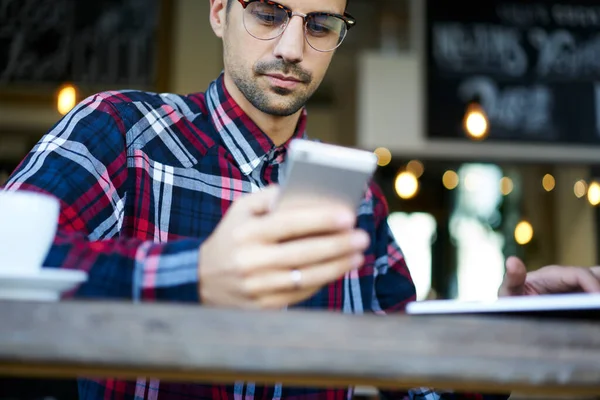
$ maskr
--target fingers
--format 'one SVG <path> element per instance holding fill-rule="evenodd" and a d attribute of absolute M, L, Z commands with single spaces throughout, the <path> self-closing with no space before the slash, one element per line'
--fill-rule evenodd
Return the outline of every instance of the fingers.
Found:
<path fill-rule="evenodd" d="M 523 262 L 518 257 L 509 257 L 506 262 L 506 273 L 499 289 L 498 294 L 500 297 L 513 296 L 518 296 L 523 294 L 525 282 L 527 275 L 527 271 Z"/>
<path fill-rule="evenodd" d="M 340 278 L 346 273 L 361 266 L 364 261 L 362 254 L 356 253 L 351 255 L 326 262 L 305 267 L 299 270 L 301 274 L 300 282 L 297 282 L 293 279 L 292 270 L 288 269 L 278 269 L 254 275 L 247 278 L 244 282 L 243 292 L 247 297 L 254 298 L 264 297 L 270 295 L 286 295 L 290 297 L 299 290 L 310 291 L 316 290 Z"/>
<path fill-rule="evenodd" d="M 270 211 L 277 200 L 280 190 L 277 185 L 272 185 L 258 192 L 248 194 L 235 201 L 231 207 L 231 213 L 236 214 L 236 216 L 245 217 L 260 215 L 262 215 Z"/>
<path fill-rule="evenodd" d="M 328 260 L 335 259 L 356 253 L 361 254 L 366 250 L 371 240 L 365 231 L 359 230 L 352 230 L 325 236 L 311 237 L 265 246 L 256 246 L 249 252 L 240 255 L 240 264 L 244 263 L 243 268 L 246 275 L 250 275 L 264 270 L 275 269 L 287 269 L 300 268 L 307 265 L 318 264 Z"/>
<path fill-rule="evenodd" d="M 594 275 L 594 271 L 590 268 L 578 267 L 568 267 L 564 266 L 550 265 L 528 273 L 527 277 L 526 290 L 528 293 L 523 294 L 548 294 L 579 293 L 583 292 L 592 293 L 600 293 L 600 280 Z"/>
<path fill-rule="evenodd" d="M 236 239 L 246 243 L 249 239 L 269 243 L 275 243 L 303 237 L 320 235 L 342 230 L 352 229 L 356 222 L 356 216 L 352 211 L 342 206 L 322 206 L 299 209 L 292 211 L 278 211 L 270 213 L 240 227 L 235 233 Z"/>
<path fill-rule="evenodd" d="M 320 288 L 310 288 L 312 289 L 299 290 L 292 292 L 286 292 L 271 294 L 260 298 L 255 301 L 249 303 L 251 308 L 264 309 L 281 309 L 288 306 L 299 303 L 313 296 L 318 292 Z"/>
<path fill-rule="evenodd" d="M 600 293 L 600 281 L 599 279 L 590 268 L 570 268 L 563 273 L 571 272 L 573 274 L 573 278 L 576 282 L 576 284 L 583 292 L 590 293 Z"/>

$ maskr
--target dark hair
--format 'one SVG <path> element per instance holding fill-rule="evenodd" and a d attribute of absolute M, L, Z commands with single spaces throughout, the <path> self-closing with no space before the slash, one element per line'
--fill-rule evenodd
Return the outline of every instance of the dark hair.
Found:
<path fill-rule="evenodd" d="M 226 11 L 228 14 L 235 0 L 227 0 Z"/>
<path fill-rule="evenodd" d="M 226 11 L 226 13 L 230 13 L 229 12 L 233 4 L 236 0 L 227 0 Z M 346 8 L 347 8 L 350 2 L 350 0 L 346 0 Z"/>

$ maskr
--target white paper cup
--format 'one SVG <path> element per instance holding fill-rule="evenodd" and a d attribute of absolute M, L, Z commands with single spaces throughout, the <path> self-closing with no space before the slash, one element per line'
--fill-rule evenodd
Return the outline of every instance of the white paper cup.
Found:
<path fill-rule="evenodd" d="M 0 274 L 34 274 L 39 272 L 53 242 L 56 233 L 60 208 L 60 204 L 58 200 L 48 195 L 25 191 L 0 191 Z"/>

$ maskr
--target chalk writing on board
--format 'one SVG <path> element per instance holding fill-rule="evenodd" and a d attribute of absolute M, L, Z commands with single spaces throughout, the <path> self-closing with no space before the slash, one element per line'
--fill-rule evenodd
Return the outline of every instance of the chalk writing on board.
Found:
<path fill-rule="evenodd" d="M 114 85 L 151 86 L 156 78 L 157 35 L 160 10 L 160 0 L 97 0 L 93 1 L 69 0 L 0 0 L 0 85 L 45 83 L 54 84 L 69 81 L 92 85 Z"/>
<path fill-rule="evenodd" d="M 455 11 L 441 0 L 428 0 L 429 68 L 429 84 L 455 93 L 436 93 L 433 89 L 429 91 L 430 100 L 429 113 L 435 113 L 434 107 L 454 107 L 455 111 L 443 115 L 464 115 L 465 105 L 473 101 L 479 101 L 489 116 L 492 137 L 518 138 L 551 141 L 555 140 L 589 142 L 600 142 L 600 5 L 576 4 L 583 1 L 564 2 L 524 0 L 519 2 L 514 1 L 492 0 L 476 7 L 467 15 Z M 432 121 L 432 127 L 443 133 L 444 127 Z M 459 105 L 447 104 L 452 99 Z"/>
<path fill-rule="evenodd" d="M 531 63 L 524 46 L 528 44 L 537 51 L 536 72 L 542 76 L 554 76 L 558 78 L 577 77 L 584 75 L 600 75 L 600 34 L 587 39 L 578 39 L 574 33 L 564 30 L 552 31 L 537 27 L 522 31 L 516 28 L 497 26 L 490 24 L 477 24 L 471 25 L 455 23 L 441 23 L 436 25 L 433 32 L 434 54 L 441 67 L 463 72 L 476 71 L 485 71 L 514 77 L 525 75 Z"/>
<path fill-rule="evenodd" d="M 472 26 L 456 23 L 440 23 L 435 25 L 433 32 L 434 55 L 441 68 L 449 69 L 464 72 L 484 70 L 488 72 L 505 74 L 511 76 L 521 76 L 527 71 L 528 65 L 527 55 L 520 44 L 520 35 L 517 29 L 491 25 L 477 24 Z"/>
<path fill-rule="evenodd" d="M 504 89 L 500 88 L 492 79 L 484 77 L 474 77 L 464 81 L 459 88 L 459 96 L 466 104 L 476 98 L 485 110 L 492 125 L 500 124 L 510 130 L 522 129 L 524 134 L 531 136 L 544 134 L 548 135 L 553 131 L 551 114 L 553 97 L 552 92 L 546 87 L 542 85 L 522 86 L 514 86 Z"/>

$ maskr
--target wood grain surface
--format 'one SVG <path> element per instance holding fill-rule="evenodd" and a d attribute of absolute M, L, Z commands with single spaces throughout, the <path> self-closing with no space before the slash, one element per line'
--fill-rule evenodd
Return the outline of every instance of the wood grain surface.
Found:
<path fill-rule="evenodd" d="M 198 306 L 91 302 L 35 303 L 23 302 L 0 302 L 0 375 L 38 377 L 127 377 L 150 376 L 166 380 L 204 382 L 232 382 L 237 380 L 331 387 L 351 385 L 365 385 L 383 388 L 407 388 L 419 386 L 488 392 L 505 392 L 569 394 L 600 394 L 600 323 L 588 322 L 472 317 L 353 316 L 310 311 L 262 312 L 203 308 Z"/>

